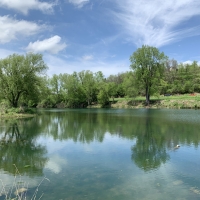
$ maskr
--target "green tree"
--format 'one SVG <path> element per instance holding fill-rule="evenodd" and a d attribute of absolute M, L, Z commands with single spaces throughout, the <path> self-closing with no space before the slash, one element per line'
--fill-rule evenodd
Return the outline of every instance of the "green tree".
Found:
<path fill-rule="evenodd" d="M 5 99 L 7 99 L 10 103 L 12 107 L 17 107 L 18 105 L 19 100 L 24 97 L 25 99 L 29 98 L 29 99 L 39 93 L 39 89 L 41 82 L 40 76 L 43 71 L 44 73 L 47 68 L 47 67 L 44 62 L 41 54 L 35 54 L 29 53 L 31 54 L 21 55 L 13 54 L 6 58 L 0 60 L 0 89 Z"/>
<path fill-rule="evenodd" d="M 135 98 L 138 94 L 139 90 L 139 86 L 137 85 L 136 84 L 135 74 L 131 71 L 127 73 L 126 74 L 124 78 L 123 85 L 123 86 L 125 93 L 126 96 L 131 98 Z"/>
<path fill-rule="evenodd" d="M 124 97 L 125 95 L 125 91 L 123 85 L 124 78 L 126 77 L 126 73 L 119 73 L 116 75 L 111 75 L 105 80 L 110 83 L 114 83 L 115 87 L 112 88 L 114 89 L 112 93 L 113 93 L 112 96 L 117 97 Z"/>
<path fill-rule="evenodd" d="M 160 85 L 160 81 L 163 75 L 164 71 L 165 61 L 166 63 L 167 57 L 163 52 L 161 53 L 157 48 L 145 45 L 141 46 L 143 47 L 137 49 L 130 57 L 131 65 L 130 67 L 134 70 L 136 77 L 136 79 L 141 86 L 145 91 L 146 100 L 146 104 L 149 105 L 150 101 L 150 95 L 152 95 L 158 92 L 160 88 L 159 85 Z"/>
<path fill-rule="evenodd" d="M 83 90 L 82 86 L 80 82 L 78 74 L 75 71 L 74 73 L 70 75 L 68 74 L 62 74 L 61 79 L 61 88 L 62 92 L 65 102 L 67 105 L 67 107 L 73 107 L 71 108 L 78 107 L 84 107 L 86 102 L 86 99 L 85 94 Z"/>
<path fill-rule="evenodd" d="M 52 93 L 55 95 L 56 100 L 57 104 L 60 100 L 60 87 L 61 83 L 60 85 L 60 79 L 59 75 L 54 74 L 52 77 L 51 79 L 50 77 L 50 85 Z"/>
<path fill-rule="evenodd" d="M 109 93 L 109 84 L 105 82 L 103 82 L 99 85 L 98 90 L 99 91 L 97 97 L 98 101 L 101 105 L 103 107 L 109 104 L 109 96 L 110 98 Z"/>
<path fill-rule="evenodd" d="M 95 78 L 92 72 L 88 70 L 86 71 L 82 70 L 84 71 L 82 71 L 78 73 L 78 77 L 79 77 L 82 88 L 85 95 L 86 100 L 88 105 L 91 105 L 92 101 L 96 100 L 95 96 L 96 91 Z"/>

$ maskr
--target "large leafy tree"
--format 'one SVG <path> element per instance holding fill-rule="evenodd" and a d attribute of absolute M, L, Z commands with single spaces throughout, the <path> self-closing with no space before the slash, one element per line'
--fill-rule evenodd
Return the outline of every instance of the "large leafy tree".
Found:
<path fill-rule="evenodd" d="M 137 49 L 130 57 L 131 65 L 130 67 L 134 70 L 136 77 L 136 79 L 140 85 L 145 91 L 146 100 L 146 104 L 149 105 L 150 101 L 150 95 L 152 95 L 158 92 L 159 90 L 159 84 L 164 72 L 164 68 L 167 58 L 164 53 L 159 51 L 156 47 L 146 46 L 148 45 L 143 45 L 142 47 Z"/>
<path fill-rule="evenodd" d="M 92 72 L 88 70 L 86 71 L 82 71 L 78 73 L 78 75 L 83 91 L 85 95 L 86 100 L 88 105 L 91 105 L 92 101 L 93 101 L 97 98 L 95 97 L 96 95 L 95 78 Z"/>
<path fill-rule="evenodd" d="M 84 92 L 81 84 L 79 80 L 78 74 L 79 73 L 75 72 L 74 73 L 70 75 L 71 74 L 62 74 L 61 77 L 61 88 L 64 99 L 67 104 L 68 107 L 83 107 L 86 100 Z"/>
<path fill-rule="evenodd" d="M 16 107 L 17 107 L 20 99 L 30 99 L 34 97 L 32 96 L 37 96 L 40 91 L 41 79 L 41 73 L 46 72 L 44 71 L 48 68 L 47 67 L 44 62 L 41 54 L 36 54 L 28 53 L 30 54 L 22 55 L 14 54 L 9 56 L 9 57 L 0 60 L 0 86 L 1 94 L 2 92 L 4 98 L 10 102 L 11 106 Z"/>

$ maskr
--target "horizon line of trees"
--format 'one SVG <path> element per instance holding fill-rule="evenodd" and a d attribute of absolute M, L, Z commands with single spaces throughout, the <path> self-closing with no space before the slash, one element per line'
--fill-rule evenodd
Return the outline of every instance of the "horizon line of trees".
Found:
<path fill-rule="evenodd" d="M 196 61 L 190 64 L 179 64 L 175 59 L 170 59 L 156 48 L 147 46 L 143 46 L 133 53 L 130 58 L 131 63 L 130 67 L 130 71 L 113 75 L 106 78 L 101 71 L 95 73 L 88 70 L 84 70 L 80 72 L 75 72 L 71 74 L 64 73 L 58 75 L 54 74 L 51 78 L 45 74 L 48 68 L 44 62 L 41 54 L 32 54 L 20 55 L 14 54 L 4 59 L 0 59 L 0 97 L 1 107 L 6 106 L 17 107 L 21 105 L 25 105 L 29 107 L 68 107 L 72 108 L 81 107 L 85 107 L 97 102 L 103 106 L 105 106 L 109 104 L 111 98 L 123 97 L 134 98 L 138 96 L 146 96 L 146 104 L 150 104 L 150 95 L 175 94 L 180 94 L 200 92 L 200 67 Z"/>

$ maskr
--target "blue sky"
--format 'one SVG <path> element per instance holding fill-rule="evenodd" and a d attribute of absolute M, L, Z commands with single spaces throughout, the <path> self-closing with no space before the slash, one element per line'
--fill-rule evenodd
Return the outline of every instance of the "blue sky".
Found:
<path fill-rule="evenodd" d="M 200 0 L 169 0 L 165 1 L 161 0 L 60 0 L 30 0 L 26 1 L 18 0 L 0 0 L 0 58 L 4 58 L 14 53 L 23 54 L 29 52 L 42 53 L 45 61 L 49 68 L 48 73 L 49 77 L 53 74 L 78 72 L 84 70 L 89 70 L 93 72 L 102 71 L 105 76 L 112 74 L 129 71 L 130 64 L 129 59 L 131 54 L 144 44 L 157 47 L 162 51 L 170 58 L 174 58 L 179 62 L 183 62 L 200 61 Z"/>

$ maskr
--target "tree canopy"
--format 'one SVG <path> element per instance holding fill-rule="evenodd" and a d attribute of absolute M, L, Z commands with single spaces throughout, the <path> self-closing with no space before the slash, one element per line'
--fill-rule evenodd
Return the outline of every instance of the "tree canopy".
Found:
<path fill-rule="evenodd" d="M 9 56 L 9 57 L 0 60 L 0 89 L 3 96 L 3 97 L 9 101 L 12 107 L 17 107 L 20 99 L 21 98 L 28 100 L 34 99 L 38 95 L 39 89 L 39 85 L 41 84 L 40 77 L 41 73 L 46 72 L 44 71 L 48 68 L 47 67 L 44 62 L 41 54 L 36 54 L 29 53 L 29 54 L 24 55 L 20 55 L 14 54 Z"/>
<path fill-rule="evenodd" d="M 146 98 L 146 104 L 149 105 L 150 101 L 150 95 L 154 94 L 159 91 L 159 84 L 162 77 L 164 73 L 164 64 L 166 63 L 167 57 L 164 53 L 159 51 L 156 47 L 146 46 L 148 45 L 143 45 L 142 47 L 137 49 L 130 57 L 131 65 L 130 67 L 134 70 L 136 77 L 137 82 L 139 82 L 141 87 L 144 89 Z"/>
<path fill-rule="evenodd" d="M 20 55 L 14 54 L 4 59 L 0 59 L 0 112 L 6 113 L 10 107 L 17 107 L 23 105 L 30 107 L 36 107 L 52 108 L 57 107 L 62 108 L 66 107 L 75 108 L 86 107 L 98 103 L 102 106 L 109 106 L 111 101 L 115 102 L 115 98 L 124 97 L 132 98 L 132 102 L 138 96 L 146 96 L 146 105 L 149 105 L 151 95 L 158 96 L 164 94 L 173 94 L 200 93 L 200 67 L 197 61 L 185 64 L 181 63 L 178 64 L 176 60 L 167 58 L 164 53 L 159 51 L 157 48 L 149 46 L 143 46 L 137 49 L 130 57 L 131 64 L 130 66 L 132 70 L 122 73 L 112 74 L 106 78 L 101 71 L 95 72 L 85 70 L 78 72 L 74 72 L 70 74 L 65 73 L 57 75 L 48 76 L 45 74 L 47 67 L 44 62 L 41 54 L 32 54 Z M 15 109 L 20 111 L 25 109 Z"/>

